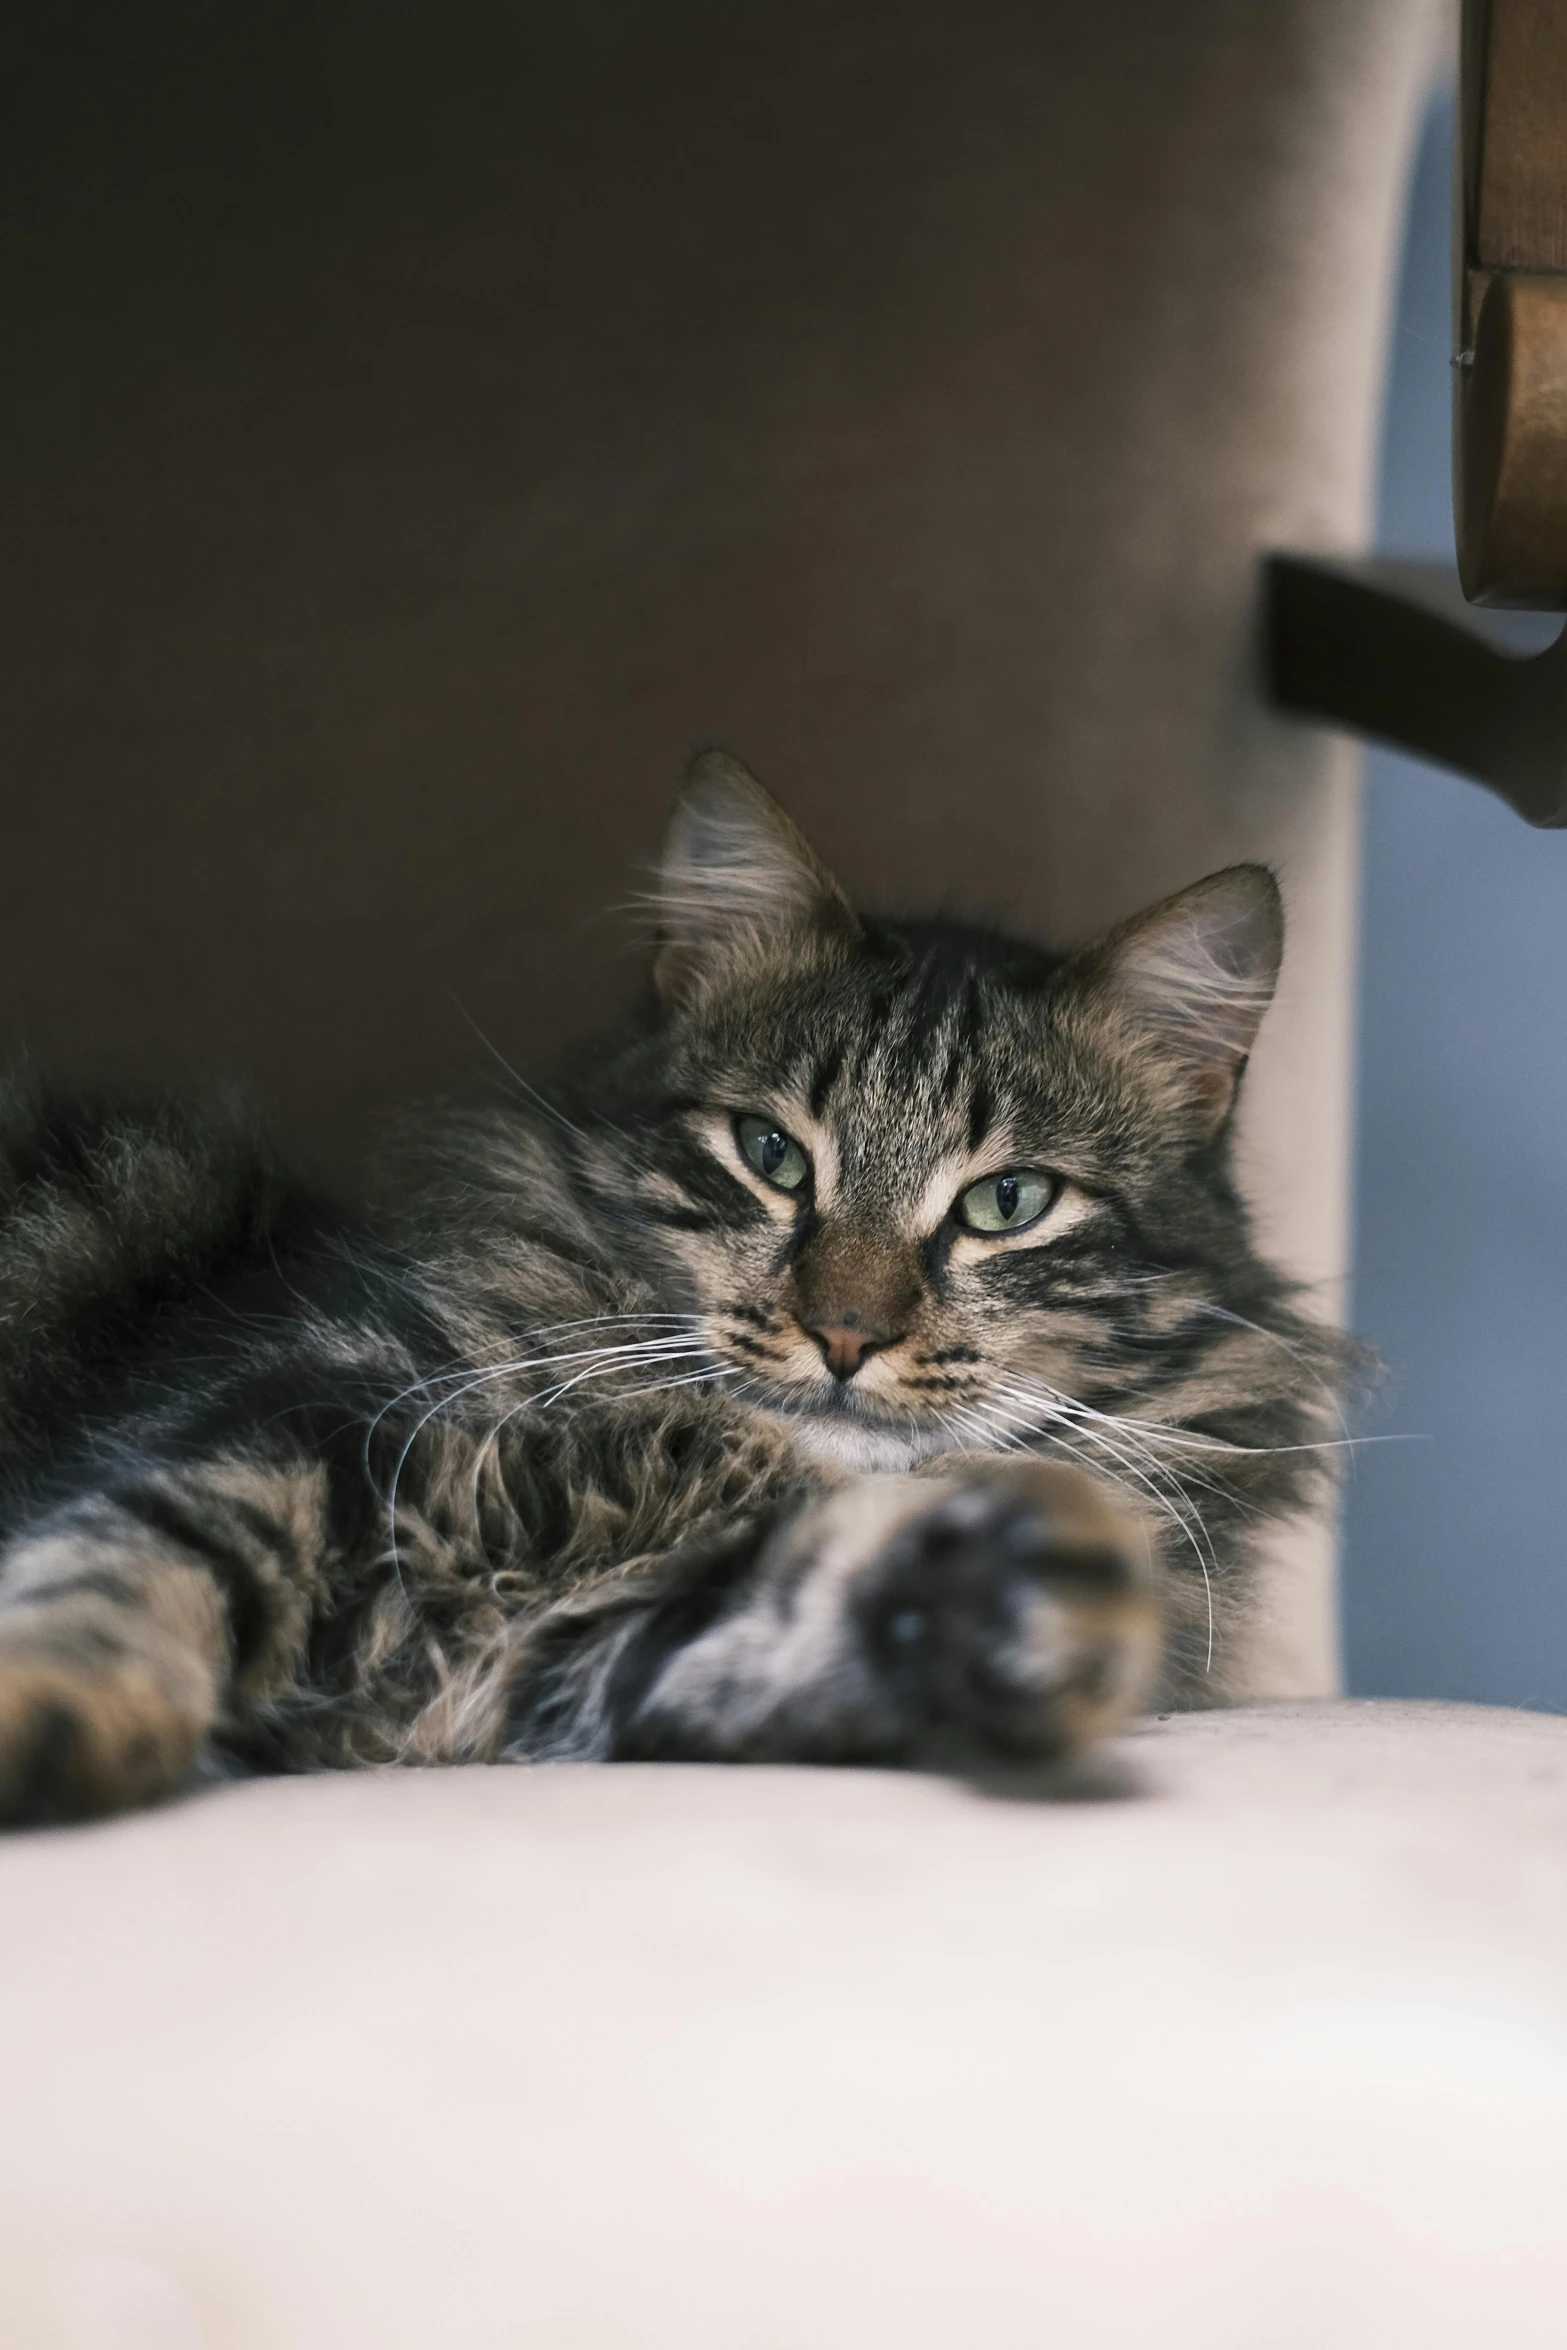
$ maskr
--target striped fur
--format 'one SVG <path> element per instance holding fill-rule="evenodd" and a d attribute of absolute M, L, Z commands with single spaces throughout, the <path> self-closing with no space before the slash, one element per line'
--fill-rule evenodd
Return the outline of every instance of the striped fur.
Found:
<path fill-rule="evenodd" d="M 1258 1530 L 1307 1495 L 1346 1356 L 1254 1253 L 1227 1160 L 1232 1103 L 1281 947 L 1276 890 L 1258 868 L 1214 877 L 1068 962 L 984 930 L 859 916 L 784 817 L 736 763 L 709 754 L 691 772 L 666 851 L 654 988 L 639 1014 L 536 1095 L 423 1117 L 388 1151 L 374 1205 L 350 1215 L 301 1188 L 236 1103 L 84 1105 L 17 1083 L 0 1111 L 0 1816 L 20 1822 L 106 1811 L 233 1771 L 635 1755 L 938 1762 L 1059 1753 L 1113 1726 L 1152 1692 L 1187 1703 L 1223 1686 Z M 1026 1230 L 972 1229 L 958 1203 L 1018 1170 L 1049 1205 Z M 747 1117 L 799 1154 L 793 1189 L 746 1155 Z"/>

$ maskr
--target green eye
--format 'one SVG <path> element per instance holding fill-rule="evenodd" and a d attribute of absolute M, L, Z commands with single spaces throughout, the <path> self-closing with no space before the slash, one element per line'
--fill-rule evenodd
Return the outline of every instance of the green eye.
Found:
<path fill-rule="evenodd" d="M 805 1183 L 810 1171 L 810 1163 L 804 1148 L 766 1116 L 738 1115 L 734 1121 L 737 1143 L 744 1158 L 769 1183 L 785 1191 L 796 1191 Z"/>
<path fill-rule="evenodd" d="M 957 1208 L 958 1219 L 972 1231 L 985 1234 L 1011 1233 L 1036 1223 L 1051 1205 L 1057 1190 L 1055 1178 L 1036 1170 L 1022 1169 L 983 1179 L 969 1187 L 959 1198 Z"/>

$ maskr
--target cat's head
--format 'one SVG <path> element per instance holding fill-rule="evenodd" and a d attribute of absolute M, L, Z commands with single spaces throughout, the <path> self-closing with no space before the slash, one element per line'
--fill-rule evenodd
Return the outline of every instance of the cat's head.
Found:
<path fill-rule="evenodd" d="M 1272 1281 L 1253 1256 L 1226 1162 L 1227 1131 L 1248 1052 L 1273 990 L 1283 942 L 1279 891 L 1264 868 L 1240 865 L 1198 883 L 1064 961 L 989 931 L 947 923 L 884 922 L 859 915 L 788 818 L 735 759 L 711 752 L 693 764 L 668 837 L 657 888 L 658 1111 L 644 1167 L 644 1208 L 706 1340 L 740 1394 L 790 1419 L 807 1448 L 855 1467 L 896 1466 L 946 1447 L 998 1444 L 1054 1421 L 1093 1451 L 1106 1440 L 1090 1419 L 1060 1418 L 1053 1397 L 1082 1412 L 1185 1401 L 1182 1417 L 1235 1402 L 1234 1374 L 1212 1382 L 1215 1355 L 1236 1344 L 1249 1286 Z"/>

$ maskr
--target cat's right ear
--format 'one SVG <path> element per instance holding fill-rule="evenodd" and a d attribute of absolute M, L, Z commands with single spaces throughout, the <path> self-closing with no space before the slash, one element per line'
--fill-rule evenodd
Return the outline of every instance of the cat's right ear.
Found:
<path fill-rule="evenodd" d="M 1134 1056 L 1163 1100 L 1170 1118 L 1204 1141 L 1212 1140 L 1230 1113 L 1258 1027 L 1274 993 L 1283 949 L 1283 910 L 1276 880 L 1264 866 L 1246 863 L 1216 873 L 1130 920 L 1065 965 L 1056 984 L 1078 993 L 1112 1047 Z"/>
<path fill-rule="evenodd" d="M 859 923 L 837 883 L 783 811 L 740 761 L 724 751 L 706 751 L 688 766 L 663 850 L 653 899 L 658 921 L 654 982 L 666 1003 L 684 1000 L 709 981 L 762 964 L 813 934 L 857 938 Z"/>

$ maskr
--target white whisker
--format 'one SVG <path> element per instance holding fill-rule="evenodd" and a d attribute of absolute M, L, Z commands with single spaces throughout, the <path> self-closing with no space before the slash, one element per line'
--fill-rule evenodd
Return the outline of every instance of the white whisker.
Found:
<path fill-rule="evenodd" d="M 1101 1474 L 1112 1475 L 1102 1466 L 1105 1458 L 1111 1459 L 1183 1536 L 1197 1560 L 1204 1582 L 1207 1629 L 1205 1671 L 1211 1671 L 1214 1634 L 1214 1610 L 1211 1566 L 1217 1565 L 1200 1514 L 1172 1473 L 1138 1441 L 1133 1429 L 1054 1390 L 1042 1387 L 1037 1394 L 1016 1385 L 1001 1390 L 1033 1414 L 1033 1419 L 1008 1412 L 998 1404 L 988 1407 L 1002 1419 L 1011 1421 L 1022 1435 L 1044 1436 Z M 1061 1433 L 1063 1424 L 1072 1428 L 1082 1444 L 1091 1448 L 1087 1457 Z M 1105 1427 L 1114 1427 L 1127 1440 L 1120 1444 L 1104 1433 Z"/>
<path fill-rule="evenodd" d="M 586 1362 L 589 1369 L 560 1384 L 545 1401 L 569 1391 L 584 1378 L 607 1375 L 611 1370 L 688 1356 L 705 1350 L 692 1344 L 686 1335 L 672 1333 L 663 1337 L 604 1348 L 581 1349 L 512 1360 L 477 1373 L 429 1408 L 415 1423 L 400 1451 L 392 1475 L 386 1502 L 392 1564 L 404 1589 L 397 1531 L 397 1497 L 403 1473 L 417 1440 L 434 1419 L 475 1392 L 498 1381 L 536 1370 L 555 1370 L 568 1363 Z M 528 1396 L 517 1409 L 522 1410 L 541 1399 Z"/>
<path fill-rule="evenodd" d="M 475 1514 L 478 1509 L 478 1490 L 486 1458 L 496 1449 L 506 1429 L 529 1410 L 546 1408 L 555 1396 L 526 1397 L 503 1414 L 488 1431 L 476 1455 L 470 1487 Z M 664 1381 L 656 1381 L 621 1392 L 616 1400 L 622 1401 L 723 1378 L 739 1377 L 739 1373 L 710 1359 L 709 1365 L 701 1370 Z M 625 1370 L 627 1365 L 610 1365 L 601 1373 L 585 1372 L 568 1384 L 575 1386 L 582 1380 L 605 1375 L 612 1369 Z"/>
<path fill-rule="evenodd" d="M 588 1139 L 586 1134 L 518 1072 L 499 1050 L 453 991 L 449 991 L 456 1007 L 475 1035 L 523 1096 L 555 1121 L 576 1140 L 585 1144 Z"/>

